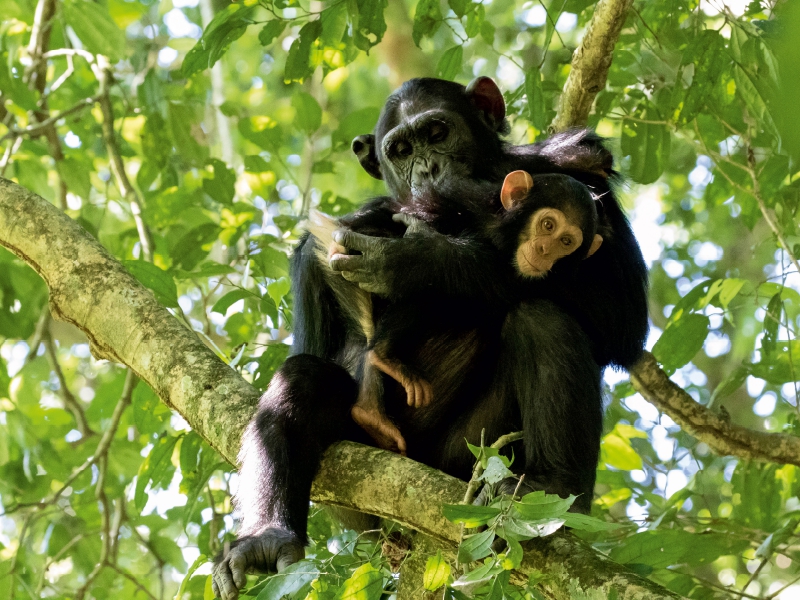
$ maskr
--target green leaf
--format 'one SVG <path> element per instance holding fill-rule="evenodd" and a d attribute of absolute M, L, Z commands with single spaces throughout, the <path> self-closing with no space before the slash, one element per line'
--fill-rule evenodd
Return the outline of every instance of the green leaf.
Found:
<path fill-rule="evenodd" d="M 308 135 L 312 134 L 320 127 L 322 119 L 322 110 L 317 101 L 313 96 L 304 92 L 296 92 L 292 98 L 292 105 L 296 111 L 295 125 Z"/>
<path fill-rule="evenodd" d="M 187 78 L 198 72 L 211 67 L 224 55 L 231 43 L 241 37 L 252 22 L 252 17 L 255 7 L 249 7 L 236 4 L 232 4 L 217 13 L 204 31 L 202 36 L 195 46 L 187 53 L 182 66 L 182 75 Z"/>
<path fill-rule="evenodd" d="M 163 433 L 156 442 L 148 455 L 142 463 L 137 476 L 137 481 L 134 499 L 135 506 L 141 511 L 145 507 L 147 500 L 144 491 L 150 482 L 154 488 L 166 479 L 168 484 L 174 470 L 171 459 L 174 448 L 179 438 Z"/>
<path fill-rule="evenodd" d="M 480 34 L 481 32 L 485 17 L 485 10 L 483 5 L 480 4 L 467 15 L 467 20 L 465 26 L 465 33 L 470 40 Z"/>
<path fill-rule="evenodd" d="M 609 522 L 583 514 L 577 513 L 566 513 L 564 516 L 565 522 L 565 526 L 569 527 L 573 529 L 594 532 L 615 530 L 620 528 L 619 524 Z"/>
<path fill-rule="evenodd" d="M 90 170 L 83 161 L 73 158 L 67 157 L 56 163 L 60 177 L 65 183 L 69 191 L 87 200 L 90 198 L 90 192 L 92 188 L 90 180 Z"/>
<path fill-rule="evenodd" d="M 684 53 L 682 61 L 683 66 L 693 65 L 693 75 L 692 82 L 686 93 L 680 113 L 681 122 L 687 123 L 691 121 L 709 101 L 715 98 L 714 90 L 719 84 L 724 67 L 731 62 L 730 55 L 726 52 L 725 41 L 716 30 L 706 29 L 693 37 Z"/>
<path fill-rule="evenodd" d="M 254 378 L 253 384 L 260 390 L 265 390 L 275 372 L 285 360 L 288 355 L 290 347 L 285 344 L 274 344 L 267 347 L 260 357 L 256 361 L 258 365 Z"/>
<path fill-rule="evenodd" d="M 182 599 L 188 583 L 191 578 L 197 569 L 208 561 L 208 557 L 204 554 L 200 554 L 190 567 L 182 581 L 175 598 L 179 600 Z"/>
<path fill-rule="evenodd" d="M 389 0 L 357 0 L 348 2 L 348 14 L 352 25 L 354 45 L 359 49 L 367 52 L 382 40 L 387 28 L 384 15 Z"/>
<path fill-rule="evenodd" d="M 21 77 L 15 76 L 9 68 L 5 59 L 0 60 L 0 89 L 5 97 L 10 98 L 15 104 L 28 111 L 33 111 L 38 109 L 37 105 L 38 95 L 27 87 Z M 16 70 L 19 73 L 21 69 Z"/>
<path fill-rule="evenodd" d="M 523 550 L 520 543 L 516 540 L 510 539 L 507 540 L 508 548 L 505 553 L 498 556 L 501 564 L 504 570 L 511 570 L 518 569 L 521 564 L 523 556 Z"/>
<path fill-rule="evenodd" d="M 142 260 L 124 260 L 123 263 L 130 273 L 143 285 L 153 291 L 156 298 L 161 304 L 170 307 L 178 307 L 177 288 L 172 276 L 167 272 L 153 264 Z"/>
<path fill-rule="evenodd" d="M 436 70 L 436 76 L 448 80 L 453 80 L 461 71 L 463 67 L 463 46 L 457 45 L 444 52 L 437 65 Z"/>
<path fill-rule="evenodd" d="M 113 61 L 118 60 L 125 56 L 126 42 L 125 33 L 118 27 L 109 14 L 106 6 L 94 2 L 82 0 L 66 0 L 63 5 L 63 14 L 68 25 L 72 28 L 87 50 L 95 54 L 105 55 Z"/>
<path fill-rule="evenodd" d="M 216 240 L 218 235 L 221 230 L 219 226 L 213 223 L 206 223 L 192 229 L 182 236 L 171 250 L 171 255 L 174 265 L 185 270 L 191 270 L 208 254 L 211 244 Z"/>
<path fill-rule="evenodd" d="M 671 530 L 652 530 L 633 534 L 611 549 L 610 559 L 623 564 L 642 564 L 657 568 L 664 568 L 674 565 L 687 563 L 693 566 L 708 564 L 723 555 L 738 554 L 751 544 L 747 539 L 720 533 L 692 533 L 678 529 Z"/>
<path fill-rule="evenodd" d="M 750 369 L 746 367 L 740 366 L 727 375 L 717 386 L 714 390 L 709 401 L 709 405 L 715 404 L 719 400 L 721 400 L 729 396 L 741 387 L 750 373 Z"/>
<path fill-rule="evenodd" d="M 267 287 L 267 292 L 270 298 L 272 299 L 276 306 L 280 306 L 282 299 L 290 292 L 290 280 L 286 277 L 282 277 L 268 284 Z"/>
<path fill-rule="evenodd" d="M 462 523 L 468 528 L 472 528 L 487 524 L 492 519 L 501 513 L 500 508 L 489 506 L 464 505 L 460 504 L 456 505 L 450 505 L 446 504 L 442 506 L 442 512 L 446 519 L 457 524 Z"/>
<path fill-rule="evenodd" d="M 234 289 L 223 296 L 215 303 L 211 309 L 212 312 L 216 312 L 224 316 L 225 316 L 229 308 L 236 302 L 243 299 L 254 297 L 253 293 L 243 289 Z"/>
<path fill-rule="evenodd" d="M 435 591 L 448 582 L 451 572 L 451 568 L 448 562 L 443 557 L 440 549 L 435 556 L 430 556 L 427 560 L 426 567 L 423 576 L 423 584 L 425 589 L 429 591 Z"/>
<path fill-rule="evenodd" d="M 213 168 L 214 176 L 212 179 L 203 179 L 202 185 L 205 192 L 218 203 L 228 205 L 232 204 L 235 193 L 235 189 L 236 175 L 234 170 L 227 167 L 223 161 L 211 158 L 209 162 Z"/>
<path fill-rule="evenodd" d="M 764 319 L 764 334 L 761 342 L 762 362 L 769 362 L 774 355 L 778 340 L 779 330 L 783 313 L 783 304 L 780 291 L 769 300 Z"/>
<path fill-rule="evenodd" d="M 258 276 L 265 277 L 272 279 L 278 279 L 282 277 L 288 277 L 288 258 L 286 254 L 268 246 L 264 246 L 259 253 L 252 256 L 254 271 Z"/>
<path fill-rule="evenodd" d="M 670 372 L 683 366 L 691 360 L 702 347 L 708 334 L 709 318 L 700 314 L 685 314 L 679 319 L 669 324 L 655 344 L 652 351 L 657 360 Z"/>
<path fill-rule="evenodd" d="M 310 63 L 312 45 L 318 38 L 322 31 L 322 26 L 319 20 L 315 20 L 309 22 L 301 28 L 299 35 L 293 42 L 289 50 L 286 62 L 284 77 L 285 84 L 294 81 L 301 82 L 304 78 L 312 74 L 313 69 Z"/>
<path fill-rule="evenodd" d="M 280 19 L 274 19 L 267 22 L 259 33 L 258 38 L 262 46 L 268 46 L 278 37 L 282 34 L 288 22 Z"/>
<path fill-rule="evenodd" d="M 132 407 L 134 422 L 139 433 L 144 434 L 150 434 L 162 432 L 171 415 L 171 410 L 165 405 L 145 382 L 139 381 L 134 390 L 132 397 Z"/>
<path fill-rule="evenodd" d="M 379 600 L 383 592 L 383 574 L 369 563 L 365 563 L 356 569 L 350 578 L 346 580 L 340 591 L 336 596 L 337 600 Z"/>
<path fill-rule="evenodd" d="M 642 468 L 642 460 L 638 453 L 634 450 L 629 441 L 631 437 L 641 437 L 626 435 L 626 431 L 618 429 L 620 423 L 610 433 L 604 436 L 601 442 L 601 461 L 608 465 L 617 469 L 630 471 Z M 647 434 L 643 434 L 645 438 Z"/>
<path fill-rule="evenodd" d="M 318 566 L 309 561 L 301 561 L 291 565 L 279 573 L 271 576 L 267 581 L 267 583 L 257 596 L 257 600 L 275 600 L 293 594 L 315 579 L 320 575 Z"/>
<path fill-rule="evenodd" d="M 200 167 L 205 164 L 208 156 L 208 148 L 205 141 L 203 132 L 198 123 L 193 109 L 186 105 L 174 102 L 170 102 L 168 106 L 169 122 L 169 130 L 172 136 L 174 148 L 180 148 L 180 156 L 194 166 Z"/>
<path fill-rule="evenodd" d="M 480 479 L 489 484 L 494 484 L 506 478 L 514 477 L 514 473 L 509 470 L 504 463 L 501 457 L 497 456 L 488 457 L 486 469 Z"/>
<path fill-rule="evenodd" d="M 420 42 L 423 37 L 431 37 L 438 29 L 443 21 L 443 17 L 440 6 L 440 0 L 419 0 L 417 4 L 413 23 L 412 38 L 415 44 L 419 46 Z"/>
<path fill-rule="evenodd" d="M 530 70 L 525 77 L 525 90 L 527 101 L 527 118 L 533 124 L 535 128 L 541 131 L 545 130 L 547 126 L 547 117 L 542 87 L 541 74 L 540 70 Z"/>
<path fill-rule="evenodd" d="M 466 13 L 467 9 L 471 2 L 471 0 L 448 0 L 448 4 L 458 18 L 460 19 L 464 17 Z"/>
<path fill-rule="evenodd" d="M 319 17 L 322 24 L 322 32 L 319 39 L 327 46 L 336 47 L 342 42 L 347 27 L 348 15 L 348 2 L 338 2 L 324 9 Z"/>
<path fill-rule="evenodd" d="M 467 537 L 460 545 L 458 549 L 458 560 L 463 563 L 475 561 L 488 556 L 491 552 L 491 547 L 495 537 L 495 532 L 488 528 L 487 530 Z"/>
<path fill-rule="evenodd" d="M 756 377 L 764 379 L 771 384 L 776 385 L 780 385 L 796 381 L 798 373 L 798 357 L 800 357 L 800 340 L 794 340 L 790 341 L 781 341 L 776 343 L 774 354 L 768 359 L 763 358 L 760 362 L 756 363 L 751 366 L 751 374 Z"/>
<path fill-rule="evenodd" d="M 546 494 L 542 491 L 537 491 L 525 495 L 520 501 L 513 503 L 514 511 L 525 520 L 536 521 L 559 518 L 563 516 L 575 501 L 576 496 L 570 495 L 566 499 L 554 494 Z"/>
<path fill-rule="evenodd" d="M 661 175 L 669 159 L 671 138 L 670 133 L 665 125 L 657 123 L 645 123 L 628 119 L 622 119 L 621 146 L 623 154 L 631 157 L 629 176 L 638 183 L 647 184 L 655 182 Z M 657 111 L 648 109 L 644 114 L 643 120 L 657 121 L 662 119 Z"/>

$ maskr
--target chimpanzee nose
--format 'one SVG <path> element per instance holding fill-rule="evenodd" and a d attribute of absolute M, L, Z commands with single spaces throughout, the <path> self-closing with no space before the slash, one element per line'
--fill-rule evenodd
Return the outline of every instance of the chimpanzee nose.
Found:
<path fill-rule="evenodd" d="M 422 158 L 415 161 L 412 171 L 412 184 L 415 186 L 436 181 L 440 176 L 442 172 L 442 168 L 438 157 Z"/>

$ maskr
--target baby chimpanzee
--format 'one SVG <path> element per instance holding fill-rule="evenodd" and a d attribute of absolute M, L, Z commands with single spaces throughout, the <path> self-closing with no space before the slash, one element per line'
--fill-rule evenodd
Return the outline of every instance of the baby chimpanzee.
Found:
<path fill-rule="evenodd" d="M 587 187 L 569 176 L 556 174 L 538 175 L 535 180 L 526 171 L 515 171 L 506 176 L 499 194 L 472 182 L 468 189 L 415 190 L 413 200 L 400 208 L 388 197 L 370 202 L 353 216 L 340 220 L 313 211 L 308 229 L 315 239 L 317 256 L 325 265 L 334 255 L 347 252 L 332 239 L 334 230 L 344 227 L 373 235 L 398 236 L 398 222 L 408 227 L 404 235 L 441 236 L 443 250 L 468 238 L 482 259 L 472 262 L 491 273 L 492 286 L 468 290 L 458 296 L 435 294 L 416 295 L 383 301 L 332 272 L 327 277 L 352 332 L 365 338 L 360 356 L 350 358 L 350 369 L 361 383 L 358 399 L 352 410 L 353 419 L 368 432 L 380 447 L 405 454 L 406 444 L 401 432 L 386 415 L 380 371 L 403 385 L 408 406 L 425 410 L 436 410 L 431 404 L 446 382 L 430 381 L 431 361 L 436 361 L 436 372 L 453 372 L 452 385 L 458 385 L 459 378 L 476 358 L 497 343 L 504 318 L 529 280 L 545 277 L 557 264 L 560 272 L 593 254 L 602 244 L 595 202 Z M 376 233 L 388 218 L 393 225 Z"/>

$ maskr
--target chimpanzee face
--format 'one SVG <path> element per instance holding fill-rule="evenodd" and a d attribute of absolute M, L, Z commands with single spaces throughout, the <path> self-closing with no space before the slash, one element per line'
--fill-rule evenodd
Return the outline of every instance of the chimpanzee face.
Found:
<path fill-rule="evenodd" d="M 374 177 L 385 180 L 391 194 L 398 199 L 407 198 L 411 192 L 426 186 L 436 187 L 437 182 L 457 178 L 480 179 L 483 171 L 500 148 L 497 132 L 504 124 L 505 106 L 498 88 L 490 78 L 479 78 L 465 88 L 452 82 L 430 79 L 418 79 L 407 82 L 389 98 L 373 135 L 362 135 L 355 138 L 352 147 L 364 169 Z"/>

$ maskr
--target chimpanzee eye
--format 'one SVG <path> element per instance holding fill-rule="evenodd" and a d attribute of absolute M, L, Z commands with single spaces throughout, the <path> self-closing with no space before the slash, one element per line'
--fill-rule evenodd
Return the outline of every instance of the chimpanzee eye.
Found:
<path fill-rule="evenodd" d="M 429 143 L 439 143 L 444 141 L 448 136 L 449 130 L 445 124 L 440 122 L 434 122 L 431 127 L 429 137 Z"/>
<path fill-rule="evenodd" d="M 563 237 L 561 240 L 562 244 L 566 247 L 569 247 L 572 243 L 573 240 L 569 237 Z"/>
<path fill-rule="evenodd" d="M 554 222 L 550 219 L 545 219 L 542 221 L 542 225 L 545 230 L 549 232 L 553 230 L 554 228 Z"/>
<path fill-rule="evenodd" d="M 397 155 L 403 157 L 407 157 L 413 154 L 413 146 L 408 142 L 404 140 L 399 140 L 392 145 L 391 151 Z"/>

